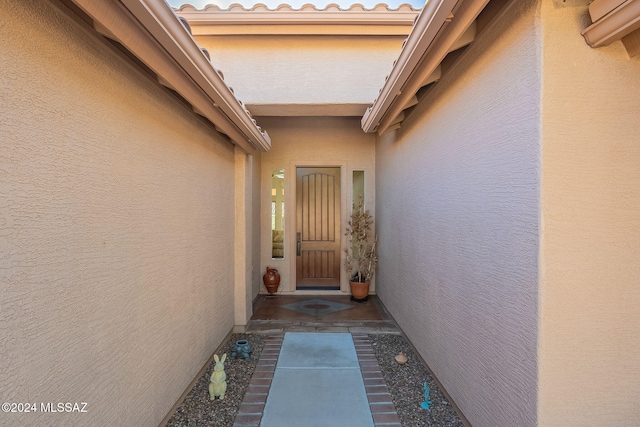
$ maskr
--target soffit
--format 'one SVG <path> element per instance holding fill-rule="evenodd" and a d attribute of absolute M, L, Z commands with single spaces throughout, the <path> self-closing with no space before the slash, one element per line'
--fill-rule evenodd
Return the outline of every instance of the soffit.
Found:
<path fill-rule="evenodd" d="M 358 3 L 347 9 L 341 9 L 337 4 L 331 4 L 323 9 L 319 9 L 309 3 L 298 10 L 289 5 L 283 4 L 274 9 L 269 9 L 263 4 L 257 4 L 251 8 L 245 8 L 238 4 L 232 4 L 226 10 L 214 5 L 209 5 L 200 10 L 190 5 L 183 5 L 176 11 L 178 15 L 187 19 L 195 36 L 202 35 L 274 35 L 278 34 L 295 35 L 408 35 L 420 10 L 404 3 L 394 10 L 383 4 L 379 4 L 368 10 Z"/>
<path fill-rule="evenodd" d="M 159 83 L 175 91 L 190 104 L 195 112 L 210 121 L 220 133 L 227 135 L 232 142 L 248 152 L 256 149 L 266 151 L 270 148 L 271 142 L 268 134 L 260 128 L 242 102 L 235 97 L 232 90 L 225 83 L 221 74 L 212 66 L 203 50 L 198 46 L 188 30 L 188 26 L 182 23 L 171 8 L 164 1 L 150 0 L 71 0 L 92 19 L 95 30 L 106 37 L 118 42 L 156 74 Z"/>

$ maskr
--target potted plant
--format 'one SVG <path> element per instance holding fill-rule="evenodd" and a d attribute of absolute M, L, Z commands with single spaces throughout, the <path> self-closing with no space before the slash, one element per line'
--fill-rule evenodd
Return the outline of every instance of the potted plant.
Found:
<path fill-rule="evenodd" d="M 374 221 L 369 211 L 364 209 L 364 202 L 361 198 L 357 205 L 354 205 L 346 231 L 347 243 L 345 263 L 346 270 L 350 281 L 352 300 L 361 301 L 368 299 L 370 283 L 375 273 L 377 262 L 377 255 L 376 251 L 377 237 L 373 230 Z"/>

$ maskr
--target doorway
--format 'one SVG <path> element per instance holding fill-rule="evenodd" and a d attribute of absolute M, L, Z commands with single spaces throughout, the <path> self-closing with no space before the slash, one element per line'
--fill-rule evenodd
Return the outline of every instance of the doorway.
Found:
<path fill-rule="evenodd" d="M 341 171 L 339 167 L 298 167 L 296 177 L 296 290 L 339 290 L 340 286 L 341 210 Z"/>

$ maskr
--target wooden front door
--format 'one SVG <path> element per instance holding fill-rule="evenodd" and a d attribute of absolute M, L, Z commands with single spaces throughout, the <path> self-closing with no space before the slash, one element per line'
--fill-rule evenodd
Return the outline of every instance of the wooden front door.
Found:
<path fill-rule="evenodd" d="M 296 226 L 296 263 L 297 289 L 340 289 L 340 239 L 341 235 L 340 206 L 340 167 L 297 167 L 296 200 L 297 219 Z"/>

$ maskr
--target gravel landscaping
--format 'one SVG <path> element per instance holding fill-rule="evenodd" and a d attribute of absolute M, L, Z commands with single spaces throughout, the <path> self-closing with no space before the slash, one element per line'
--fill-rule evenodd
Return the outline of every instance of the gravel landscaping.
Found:
<path fill-rule="evenodd" d="M 370 334 L 369 338 L 403 426 L 410 427 L 429 426 L 464 427 L 457 414 L 411 347 L 402 336 L 387 334 Z M 209 379 L 215 363 L 210 365 L 205 373 L 197 382 L 170 419 L 167 426 L 172 427 L 232 427 L 235 418 L 266 340 L 266 335 L 256 334 L 232 334 L 219 351 L 220 355 L 226 352 L 228 356 L 225 366 L 228 386 L 224 400 L 217 399 L 211 402 L 208 392 Z M 237 341 L 241 339 L 247 339 L 253 351 L 248 361 L 242 358 L 229 358 Z M 424 400 L 424 391 L 423 384 L 426 380 L 430 389 L 430 401 L 433 402 L 429 411 L 422 409 L 421 404 Z M 398 365 L 393 358 L 401 351 L 409 358 L 405 365 Z"/>
<path fill-rule="evenodd" d="M 403 426 L 410 427 L 432 426 L 453 427 L 463 427 L 463 423 L 429 372 L 413 349 L 401 335 L 377 334 L 370 334 L 369 338 L 393 401 Z M 421 404 L 424 400 L 424 384 L 425 380 L 430 390 L 429 400 L 433 403 L 428 411 L 422 408 Z M 402 365 L 397 364 L 394 358 L 401 351 L 407 356 L 408 360 L 406 364 Z"/>
<path fill-rule="evenodd" d="M 167 423 L 167 427 L 232 427 L 235 418 L 258 361 L 266 339 L 266 335 L 254 334 L 232 334 L 229 338 L 221 347 L 217 354 L 227 353 L 227 359 L 225 363 L 226 380 L 228 385 L 224 400 L 217 399 L 210 401 L 208 389 L 215 362 L 212 362 L 205 373 L 197 382 Z M 252 349 L 251 357 L 246 360 L 241 357 L 231 359 L 231 353 L 235 346 L 236 340 L 247 339 Z"/>

